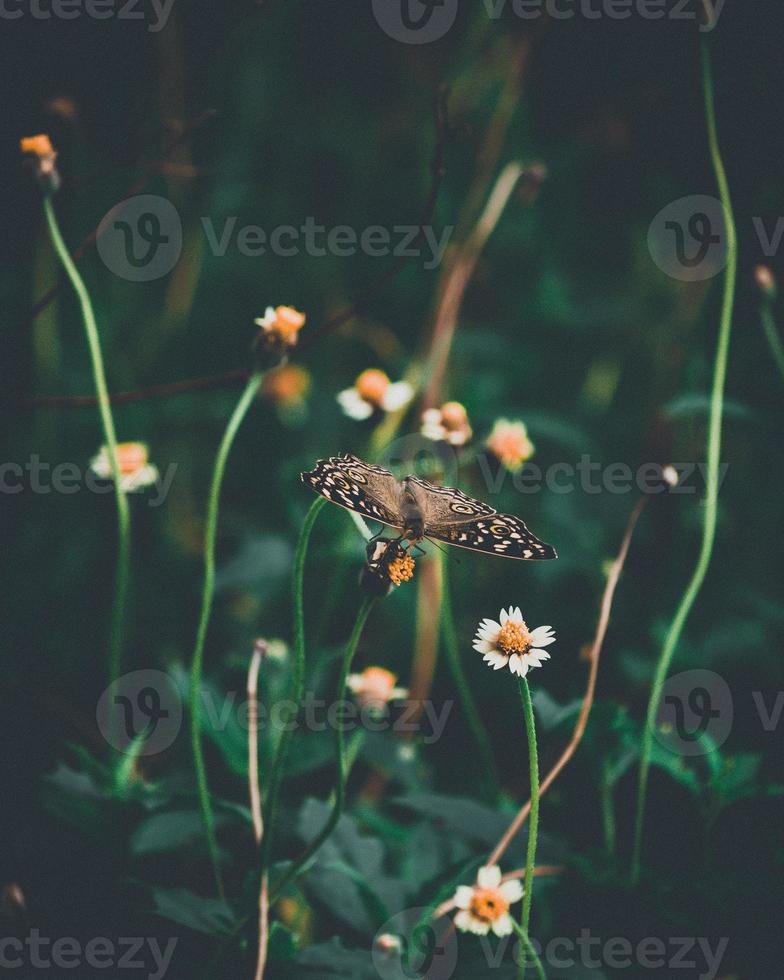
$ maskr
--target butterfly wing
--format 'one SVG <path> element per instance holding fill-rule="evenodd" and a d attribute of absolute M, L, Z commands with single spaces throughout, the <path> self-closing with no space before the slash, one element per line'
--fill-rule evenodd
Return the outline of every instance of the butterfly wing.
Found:
<path fill-rule="evenodd" d="M 410 475 L 405 482 L 414 485 L 418 488 L 417 497 L 421 505 L 426 528 L 445 527 L 474 520 L 481 517 L 489 517 L 497 513 L 494 508 L 465 494 L 458 489 L 439 486 Z"/>
<path fill-rule="evenodd" d="M 426 535 L 451 545 L 498 556 L 517 559 L 536 560 L 555 559 L 557 555 L 554 548 L 535 537 L 523 522 L 514 516 L 496 513 L 492 516 L 446 525 L 428 526 Z"/>
<path fill-rule="evenodd" d="M 400 511 L 400 484 L 390 472 L 380 467 L 365 463 L 355 456 L 347 454 L 317 461 L 314 470 L 300 474 L 302 481 L 331 502 L 373 520 L 395 528 L 403 526 Z"/>

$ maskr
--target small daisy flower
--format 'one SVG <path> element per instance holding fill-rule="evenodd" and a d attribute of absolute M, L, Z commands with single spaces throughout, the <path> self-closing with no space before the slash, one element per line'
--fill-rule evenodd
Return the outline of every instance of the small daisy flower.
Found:
<path fill-rule="evenodd" d="M 53 193 L 59 188 L 60 178 L 56 166 L 57 152 L 52 145 L 50 138 L 47 134 L 40 134 L 30 137 L 25 137 L 20 140 L 20 150 L 22 154 L 32 165 L 34 175 L 46 192 Z"/>
<path fill-rule="evenodd" d="M 378 369 L 369 369 L 362 372 L 357 378 L 353 387 L 340 392 L 336 397 L 345 414 L 354 420 L 363 420 L 369 418 L 376 410 L 391 413 L 403 408 L 411 401 L 414 395 L 413 385 L 403 381 L 393 383 L 385 373 Z"/>
<path fill-rule="evenodd" d="M 120 485 L 123 492 L 132 492 L 153 484 L 158 480 L 158 469 L 149 462 L 148 445 L 138 442 L 127 442 L 117 444 L 117 459 L 121 476 Z M 103 446 L 100 451 L 91 461 L 91 469 L 102 479 L 109 480 L 113 478 L 111 459 L 108 446 Z"/>
<path fill-rule="evenodd" d="M 533 455 L 535 448 L 528 435 L 526 425 L 521 421 L 512 421 L 501 418 L 496 421 L 490 435 L 486 441 L 486 446 L 501 463 L 507 469 L 513 472 L 519 471 L 527 460 Z"/>
<path fill-rule="evenodd" d="M 466 409 L 462 404 L 453 401 L 445 403 L 440 409 L 435 408 L 426 410 L 422 415 L 421 435 L 428 439 L 435 441 L 445 441 L 454 446 L 463 446 L 472 438 L 473 431 L 469 423 Z"/>
<path fill-rule="evenodd" d="M 361 673 L 354 673 L 349 675 L 347 682 L 349 688 L 354 694 L 361 707 L 380 708 L 393 700 L 407 697 L 408 689 L 396 687 L 397 676 L 392 672 L 384 668 L 373 666 L 367 668 Z"/>
<path fill-rule="evenodd" d="M 472 647 L 484 655 L 484 661 L 497 670 L 508 666 L 512 673 L 524 678 L 530 668 L 542 666 L 543 661 L 550 659 L 550 655 L 543 649 L 555 641 L 555 635 L 550 626 L 542 626 L 530 631 L 524 621 L 519 607 L 510 607 L 508 611 L 502 609 L 500 615 L 500 623 L 489 619 L 483 620 L 479 627 Z"/>
<path fill-rule="evenodd" d="M 478 872 L 476 886 L 459 886 L 452 901 L 459 910 L 454 919 L 455 927 L 464 932 L 471 932 L 478 935 L 487 935 L 491 930 L 498 937 L 510 935 L 514 928 L 512 919 L 509 913 L 510 906 L 522 899 L 524 890 L 519 880 L 513 879 L 503 883 L 500 868 L 495 865 L 482 868 Z"/>
<path fill-rule="evenodd" d="M 268 306 L 264 316 L 253 321 L 261 330 L 254 344 L 254 350 L 262 357 L 265 368 L 285 358 L 298 341 L 299 332 L 305 324 L 306 316 L 291 306 L 279 306 L 275 308 Z"/>

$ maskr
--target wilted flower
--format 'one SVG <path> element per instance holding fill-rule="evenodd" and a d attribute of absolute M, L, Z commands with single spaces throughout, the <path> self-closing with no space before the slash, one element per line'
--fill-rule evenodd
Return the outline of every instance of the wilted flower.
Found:
<path fill-rule="evenodd" d="M 375 411 L 393 412 L 403 408 L 411 401 L 414 395 L 414 390 L 412 385 L 404 381 L 392 383 L 385 373 L 378 369 L 367 369 L 358 376 L 353 387 L 340 392 L 337 398 L 345 414 L 356 420 L 368 419 Z"/>
<path fill-rule="evenodd" d="M 459 910 L 454 919 L 455 927 L 462 931 L 474 933 L 478 935 L 487 935 L 491 930 L 498 937 L 510 935 L 514 927 L 509 911 L 509 907 L 522 899 L 524 890 L 519 880 L 513 879 L 503 883 L 500 868 L 496 865 L 481 868 L 478 873 L 476 886 L 459 886 L 452 901 Z"/>
<path fill-rule="evenodd" d="M 521 421 L 512 421 L 501 418 L 496 421 L 489 437 L 486 442 L 487 447 L 508 470 L 515 472 L 522 468 L 523 464 L 533 455 L 535 448 L 528 436 L 526 425 Z"/>
<path fill-rule="evenodd" d="M 286 364 L 265 372 L 262 384 L 262 393 L 276 402 L 280 407 L 288 409 L 301 407 L 304 403 L 311 386 L 311 375 L 305 368 L 295 364 Z"/>
<path fill-rule="evenodd" d="M 159 476 L 157 468 L 148 462 L 148 446 L 140 442 L 126 442 L 117 445 L 117 460 L 121 476 L 120 485 L 123 492 L 131 492 L 155 483 Z M 98 454 L 91 461 L 91 469 L 102 479 L 110 480 L 114 478 L 110 454 L 108 446 L 103 446 Z"/>
<path fill-rule="evenodd" d="M 764 295 L 769 298 L 775 298 L 777 291 L 777 285 L 776 280 L 770 268 L 763 265 L 758 265 L 754 271 L 755 280 L 758 286 Z"/>
<path fill-rule="evenodd" d="M 484 661 L 497 670 L 508 666 L 512 673 L 524 677 L 530 668 L 541 666 L 550 656 L 543 648 L 556 641 L 551 626 L 541 626 L 529 632 L 519 607 L 510 607 L 508 611 L 502 609 L 500 615 L 500 623 L 489 619 L 483 620 L 479 627 L 472 647 L 484 655 Z"/>
<path fill-rule="evenodd" d="M 36 178 L 46 193 L 54 193 L 60 187 L 60 177 L 56 167 L 57 152 L 53 147 L 48 134 L 39 134 L 31 137 L 25 137 L 20 140 L 20 149 L 22 154 L 31 165 Z"/>
<path fill-rule="evenodd" d="M 253 321 L 262 329 L 254 344 L 255 352 L 261 356 L 264 366 L 271 366 L 269 362 L 283 359 L 298 342 L 299 332 L 305 324 L 306 315 L 289 306 L 279 306 L 275 308 L 268 306 L 264 316 Z"/>
<path fill-rule="evenodd" d="M 462 446 L 470 440 L 473 434 L 465 407 L 458 402 L 453 401 L 445 403 L 440 409 L 435 408 L 426 410 L 422 415 L 422 423 L 420 431 L 425 438 L 435 441 L 445 441 L 454 446 Z"/>
<path fill-rule="evenodd" d="M 408 697 L 408 689 L 396 687 L 397 675 L 384 668 L 374 666 L 366 668 L 362 673 L 354 673 L 349 675 L 347 682 L 349 688 L 355 695 L 361 707 L 379 709 L 392 700 Z"/>
<path fill-rule="evenodd" d="M 378 597 L 387 596 L 393 585 L 397 586 L 413 578 L 415 561 L 398 540 L 382 537 L 369 542 L 366 550 L 367 560 L 360 574 L 360 585 L 366 593 Z"/>
<path fill-rule="evenodd" d="M 403 946 L 400 937 L 389 933 L 385 933 L 377 937 L 375 941 L 375 947 L 379 952 L 388 953 L 401 953 Z"/>

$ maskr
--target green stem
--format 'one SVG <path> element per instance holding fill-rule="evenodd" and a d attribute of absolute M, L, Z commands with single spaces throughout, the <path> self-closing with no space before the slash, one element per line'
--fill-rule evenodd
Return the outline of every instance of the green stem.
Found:
<path fill-rule="evenodd" d="M 520 690 L 524 713 L 529 754 L 530 784 L 531 804 L 528 831 L 528 837 L 521 928 L 527 939 L 528 936 L 533 893 L 535 860 L 538 830 L 539 806 L 539 779 L 538 756 L 533 708 L 529 684 L 523 676 L 520 680 Z M 525 957 L 521 957 L 519 977 L 523 978 L 525 971 Z"/>
<path fill-rule="evenodd" d="M 547 980 L 545 971 L 540 959 L 535 950 L 526 931 L 517 923 L 513 923 L 515 930 L 520 938 L 525 950 L 525 954 L 520 956 L 520 970 L 519 977 L 523 979 L 526 968 L 526 964 L 529 960 L 534 967 L 539 980 Z"/>
<path fill-rule="evenodd" d="M 191 710 L 191 739 L 200 805 L 207 843 L 218 893 L 222 898 L 224 893 L 214 826 L 214 818 L 211 805 L 201 738 L 201 689 L 205 641 L 209 625 L 215 585 L 215 552 L 220 496 L 227 460 L 238 430 L 254 399 L 262 377 L 262 372 L 256 372 L 250 378 L 229 420 L 216 456 L 209 493 L 205 531 L 204 554 L 204 576 L 200 616 L 192 659 L 190 692 Z"/>
<path fill-rule="evenodd" d="M 46 221 L 53 246 L 66 272 L 79 300 L 90 356 L 105 444 L 109 453 L 114 485 L 117 516 L 118 538 L 117 561 L 109 647 L 109 682 L 112 686 L 116 683 L 121 667 L 125 614 L 130 574 L 130 511 L 126 494 L 123 489 L 117 451 L 117 438 L 112 414 L 98 329 L 89 293 L 62 237 L 51 198 L 46 196 L 43 204 Z"/>
<path fill-rule="evenodd" d="M 344 809 L 347 769 L 347 758 L 345 738 L 342 724 L 337 724 L 335 729 L 336 743 L 337 778 L 333 809 L 323 828 L 309 844 L 303 853 L 290 867 L 276 885 L 270 896 L 270 904 L 274 903 L 288 885 L 296 879 L 336 826 Z M 347 680 L 362 631 L 375 601 L 371 598 L 366 598 L 359 610 L 355 624 L 344 654 L 336 696 L 337 703 L 344 701 Z"/>
<path fill-rule="evenodd" d="M 605 849 L 610 856 L 614 856 L 616 847 L 616 825 L 614 808 L 613 785 L 609 766 L 605 763 L 603 767 L 601 790 L 601 802 Z"/>
<path fill-rule="evenodd" d="M 763 302 L 761 310 L 761 320 L 764 332 L 772 354 L 782 378 L 784 378 L 784 345 L 778 332 L 773 312 L 772 301 L 766 298 Z"/>
<path fill-rule="evenodd" d="M 294 561 L 293 588 L 294 632 L 294 661 L 289 700 L 296 712 L 301 704 L 304 692 L 305 670 L 304 579 L 305 560 L 312 530 L 318 515 L 327 503 L 326 498 L 318 497 L 313 503 L 306 516 L 300 535 Z M 288 716 L 283 720 L 281 733 L 270 772 L 266 795 L 265 818 L 261 854 L 261 870 L 268 870 L 271 856 L 275 814 L 278 796 L 292 734 L 292 725 L 287 723 L 293 719 Z"/>
<path fill-rule="evenodd" d="M 485 783 L 488 796 L 494 803 L 498 796 L 499 780 L 490 740 L 473 697 L 460 657 L 452 610 L 448 577 L 447 562 L 441 556 L 442 566 L 442 631 L 447 659 L 469 727 L 477 745 L 482 776 Z"/>
<path fill-rule="evenodd" d="M 703 584 L 711 559 L 716 531 L 724 392 L 734 307 L 737 273 L 737 234 L 728 183 L 718 141 L 712 72 L 708 42 L 703 38 L 702 45 L 703 85 L 710 153 L 725 215 L 728 259 L 724 285 L 720 325 L 714 369 L 707 444 L 707 473 L 702 542 L 697 564 L 668 631 L 654 675 L 642 741 L 638 783 L 638 794 L 630 879 L 635 884 L 639 878 L 646 795 L 655 725 L 663 688 L 683 627 Z"/>

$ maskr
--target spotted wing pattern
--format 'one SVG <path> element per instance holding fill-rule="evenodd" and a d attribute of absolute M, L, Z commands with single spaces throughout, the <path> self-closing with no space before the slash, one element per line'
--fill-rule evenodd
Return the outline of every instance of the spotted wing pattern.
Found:
<path fill-rule="evenodd" d="M 397 528 L 403 527 L 400 509 L 400 484 L 390 472 L 380 467 L 365 463 L 355 456 L 346 454 L 318 461 L 313 471 L 303 473 L 301 477 L 304 483 L 331 502 L 376 521 Z"/>
<path fill-rule="evenodd" d="M 555 549 L 536 538 L 529 530 L 523 522 L 514 516 L 496 513 L 492 516 L 450 525 L 427 526 L 426 535 L 451 545 L 498 556 L 519 559 L 553 559 L 557 557 Z"/>
<path fill-rule="evenodd" d="M 428 529 L 470 521 L 480 517 L 489 517 L 496 514 L 495 508 L 472 498 L 457 489 L 439 486 L 411 475 L 406 482 L 416 485 L 423 491 L 423 516 Z"/>

